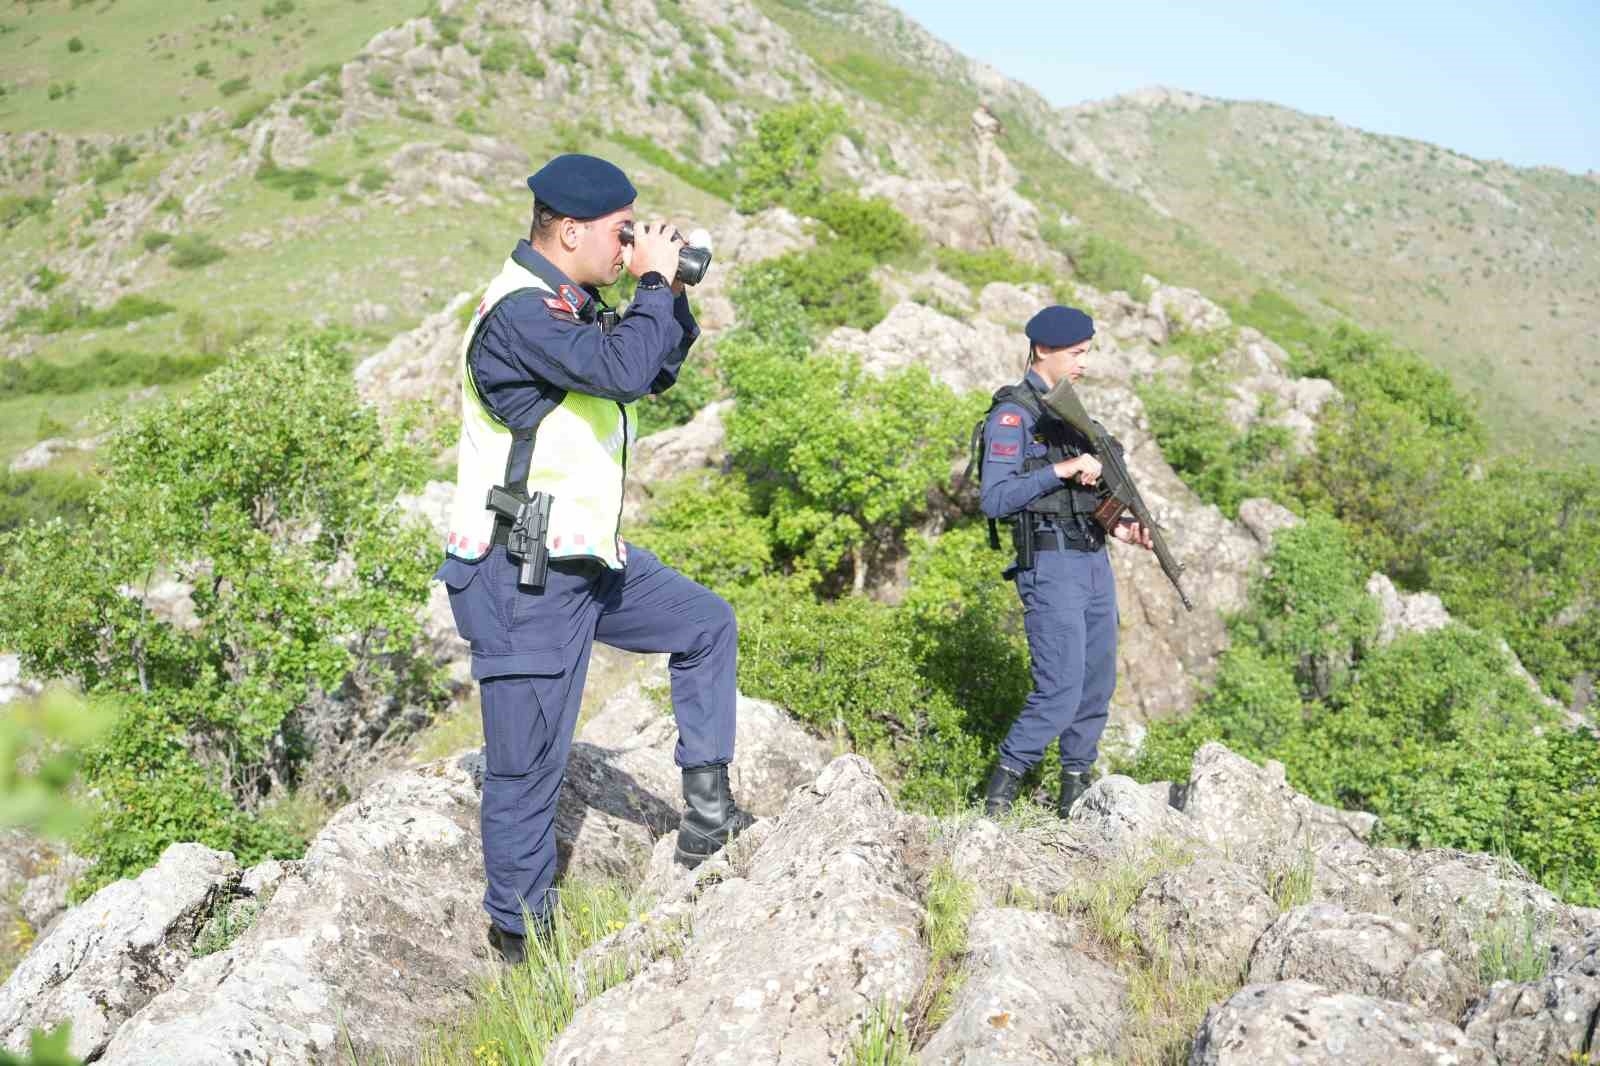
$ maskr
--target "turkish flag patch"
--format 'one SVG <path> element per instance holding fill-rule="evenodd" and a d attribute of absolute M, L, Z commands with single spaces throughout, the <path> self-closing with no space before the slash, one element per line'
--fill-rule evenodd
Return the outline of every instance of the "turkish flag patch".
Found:
<path fill-rule="evenodd" d="M 1014 413 L 1002 413 L 999 417 L 998 421 L 1000 426 L 1017 427 L 1021 425 L 1021 416 Z"/>
<path fill-rule="evenodd" d="M 543 301 L 548 310 L 553 317 L 563 320 L 573 322 L 580 321 L 577 312 L 567 301 L 559 297 L 549 297 Z"/>
<path fill-rule="evenodd" d="M 989 454 L 991 458 L 1015 458 L 1019 453 L 1020 445 L 1016 443 L 1007 443 L 995 442 L 990 445 Z"/>

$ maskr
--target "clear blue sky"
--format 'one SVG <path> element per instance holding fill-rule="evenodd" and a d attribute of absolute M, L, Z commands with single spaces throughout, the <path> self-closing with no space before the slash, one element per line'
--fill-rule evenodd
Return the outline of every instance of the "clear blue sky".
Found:
<path fill-rule="evenodd" d="M 1269 101 L 1368 130 L 1425 140 L 1474 157 L 1527 165 L 1554 165 L 1570 171 L 1600 170 L 1600 0 L 1560 0 L 1515 4 L 1494 0 L 1345 0 L 1338 2 L 1247 0 L 984 0 L 890 0 L 936 36 L 1063 106 L 1103 98 L 1154 84 L 1225 98 Z"/>

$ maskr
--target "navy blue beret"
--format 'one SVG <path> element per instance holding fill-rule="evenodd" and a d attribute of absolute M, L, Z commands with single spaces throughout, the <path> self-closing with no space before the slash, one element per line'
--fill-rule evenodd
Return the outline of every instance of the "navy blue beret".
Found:
<path fill-rule="evenodd" d="M 1034 344 L 1055 348 L 1070 347 L 1092 338 L 1095 332 L 1092 317 L 1080 310 L 1060 305 L 1052 305 L 1040 311 L 1030 319 L 1025 328 L 1025 334 Z"/>
<path fill-rule="evenodd" d="M 564 154 L 553 159 L 526 180 L 537 201 L 562 215 L 581 220 L 596 218 L 613 212 L 635 202 L 637 192 L 622 170 L 608 161 L 584 154 Z"/>

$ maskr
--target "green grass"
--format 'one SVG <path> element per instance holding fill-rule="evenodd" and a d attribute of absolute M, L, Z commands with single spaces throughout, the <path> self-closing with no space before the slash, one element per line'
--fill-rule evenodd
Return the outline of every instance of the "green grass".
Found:
<path fill-rule="evenodd" d="M 546 1049 L 570 1021 L 579 1004 L 574 964 L 584 949 L 624 927 L 631 916 L 627 892 L 618 885 L 562 882 L 554 934 L 546 941 L 530 940 L 528 962 L 482 984 L 476 993 L 477 1006 L 465 1016 L 445 1026 L 425 1040 L 415 1061 L 420 1066 L 542 1066 Z M 625 959 L 609 959 L 587 973 L 591 997 L 626 979 Z"/>
<path fill-rule="evenodd" d="M 261 88 L 277 86 L 310 68 L 348 60 L 377 32 L 428 11 L 428 0 L 300 0 L 287 12 L 266 19 L 260 0 L 211 0 L 203 4 L 177 4 L 153 0 L 118 0 L 114 3 L 79 6 L 64 4 L 12 5 L 0 19 L 14 30 L 0 35 L 0 65 L 12 90 L 0 98 L 0 130 L 47 129 L 63 133 L 122 132 L 148 128 L 177 115 L 235 104 L 222 87 L 241 83 Z M 76 90 L 51 101 L 48 86 L 71 82 Z M 86 45 L 82 52 L 69 53 L 67 41 L 80 36 Z M 209 76 L 195 73 L 199 63 L 209 63 Z M 222 26 L 223 16 L 234 16 L 235 29 Z"/>
<path fill-rule="evenodd" d="M 902 1012 L 885 1000 L 875 1005 L 862 1028 L 853 1039 L 845 1060 L 848 1066 L 911 1066 L 914 1062 L 911 1039 Z"/>

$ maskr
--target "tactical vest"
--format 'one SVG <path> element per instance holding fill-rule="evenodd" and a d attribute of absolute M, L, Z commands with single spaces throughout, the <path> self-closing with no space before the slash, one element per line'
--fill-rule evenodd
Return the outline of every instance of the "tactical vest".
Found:
<path fill-rule="evenodd" d="M 627 556 L 620 529 L 627 455 L 636 428 L 628 405 L 576 392 L 566 392 L 560 404 L 534 426 L 509 428 L 492 412 L 478 391 L 474 370 L 480 334 L 494 308 L 511 295 L 529 290 L 554 298 L 552 287 L 512 259 L 508 259 L 480 302 L 464 335 L 459 356 L 462 387 L 462 426 L 458 450 L 457 477 L 446 548 L 450 555 L 470 561 L 489 553 L 495 516 L 484 507 L 489 488 L 499 485 L 549 494 L 552 500 L 546 542 L 550 558 L 590 557 L 620 571 Z"/>
<path fill-rule="evenodd" d="M 1025 473 L 1091 452 L 1090 442 L 1081 433 L 1043 409 L 1039 396 L 1031 384 L 1025 381 L 1001 387 L 993 395 L 991 404 L 982 421 L 975 427 L 973 461 L 980 470 L 987 443 L 983 438 L 983 431 L 995 408 L 1008 402 L 1024 408 L 1034 420 L 1033 439 L 1046 445 L 1044 456 L 1025 456 L 1022 469 Z M 1063 482 L 1059 487 L 1041 495 L 1025 506 L 1024 512 L 1060 519 L 1064 516 L 1079 516 L 1068 521 L 1088 520 L 1103 497 L 1100 490 L 1071 482 Z"/>

